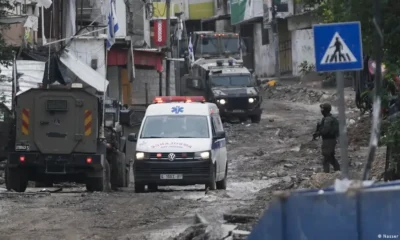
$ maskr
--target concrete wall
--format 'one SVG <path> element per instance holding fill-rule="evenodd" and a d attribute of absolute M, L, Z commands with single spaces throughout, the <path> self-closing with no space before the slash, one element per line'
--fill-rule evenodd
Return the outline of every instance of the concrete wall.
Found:
<path fill-rule="evenodd" d="M 132 100 L 133 104 L 146 104 L 146 93 L 145 82 L 148 86 L 148 100 L 150 104 L 155 96 L 159 96 L 159 74 L 156 70 L 152 69 L 141 69 L 138 67 L 136 67 L 136 77 L 132 84 Z M 175 89 L 175 71 L 174 62 L 171 62 L 170 86 L 170 92 L 171 96 L 176 94 Z M 165 94 L 165 61 L 164 64 L 162 82 L 163 87 L 162 90 L 164 96 Z"/>
<path fill-rule="evenodd" d="M 254 70 L 256 75 L 260 77 L 265 77 L 274 75 L 275 71 L 275 54 L 273 44 L 273 35 L 271 29 L 269 36 L 270 40 L 270 44 L 262 45 L 262 23 L 254 23 L 254 38 L 253 36 L 254 43 L 254 62 L 255 68 Z"/>
<path fill-rule="evenodd" d="M 71 42 L 70 50 L 76 55 L 78 59 L 90 66 L 92 59 L 97 59 L 97 67 L 96 71 L 100 73 L 102 76 L 106 77 L 105 53 L 105 48 L 104 39 L 97 39 L 76 39 Z"/>
<path fill-rule="evenodd" d="M 118 18 L 119 32 L 118 30 L 115 34 L 116 38 L 125 38 L 127 35 L 127 18 L 125 1 L 123 0 L 116 0 L 116 15 Z"/>
<path fill-rule="evenodd" d="M 132 42 L 134 47 L 139 47 L 150 46 L 149 37 L 149 33 L 144 31 L 150 31 L 148 24 L 150 23 L 146 19 L 145 13 L 145 9 L 143 1 L 133 0 L 128 0 L 126 5 L 127 35 L 132 37 Z"/>
<path fill-rule="evenodd" d="M 299 66 L 303 61 L 307 61 L 310 64 L 315 64 L 314 47 L 313 33 L 312 29 L 307 29 L 303 30 L 299 30 L 293 31 L 291 32 L 292 38 L 292 63 L 293 75 L 295 76 L 299 76 L 300 74 L 299 69 L 300 71 Z"/>

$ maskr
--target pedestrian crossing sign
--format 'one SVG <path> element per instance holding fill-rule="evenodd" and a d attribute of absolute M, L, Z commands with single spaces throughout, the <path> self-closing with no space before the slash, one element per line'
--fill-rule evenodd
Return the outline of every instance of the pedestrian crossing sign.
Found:
<path fill-rule="evenodd" d="M 346 71 L 359 70 L 363 69 L 362 43 L 361 36 L 361 29 L 360 22 L 350 22 L 346 23 L 319 24 L 313 26 L 316 66 L 316 72 Z"/>

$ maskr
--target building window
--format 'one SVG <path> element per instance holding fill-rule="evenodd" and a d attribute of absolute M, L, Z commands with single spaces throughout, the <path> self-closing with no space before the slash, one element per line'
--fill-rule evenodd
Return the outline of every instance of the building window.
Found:
<path fill-rule="evenodd" d="M 266 28 L 265 29 L 264 24 L 260 25 L 262 26 L 262 45 L 266 45 L 270 44 L 269 32 L 270 28 Z"/>

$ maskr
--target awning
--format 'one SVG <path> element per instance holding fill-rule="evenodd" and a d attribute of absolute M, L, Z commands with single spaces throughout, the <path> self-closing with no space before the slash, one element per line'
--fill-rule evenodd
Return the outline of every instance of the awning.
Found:
<path fill-rule="evenodd" d="M 229 14 L 225 14 L 223 15 L 216 15 L 212 17 L 206 19 L 202 19 L 201 21 L 202 23 L 215 21 L 220 20 L 229 20 L 231 19 L 231 15 Z"/>
<path fill-rule="evenodd" d="M 60 57 L 61 63 L 66 67 L 78 78 L 85 84 L 90 85 L 88 86 L 95 88 L 99 92 L 105 92 L 104 90 L 108 88 L 109 81 L 106 79 L 99 73 L 86 64 L 81 61 L 71 52 L 67 49 L 63 51 Z"/>
<path fill-rule="evenodd" d="M 20 90 L 17 95 L 28 90 L 32 88 L 37 88 L 42 81 L 44 73 L 45 66 L 45 62 L 24 60 L 18 60 L 16 61 L 18 76 L 19 74 L 18 83 Z M 0 65 L 0 69 L 1 71 L 0 75 L 0 79 L 3 80 L 0 86 L 0 96 L 2 96 L 6 99 L 5 104 L 11 110 L 12 86 L 13 66 L 6 67 L 5 65 Z"/>
<path fill-rule="evenodd" d="M 0 17 L 0 24 L 9 24 L 24 23 L 26 21 L 27 17 L 28 16 L 20 16 L 16 15 L 12 16 L 5 15 L 7 16 Z"/>

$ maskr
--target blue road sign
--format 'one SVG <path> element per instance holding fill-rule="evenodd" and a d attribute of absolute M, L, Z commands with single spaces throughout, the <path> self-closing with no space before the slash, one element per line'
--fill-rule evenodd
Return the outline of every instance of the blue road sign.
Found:
<path fill-rule="evenodd" d="M 343 23 L 337 23 L 313 25 L 315 55 L 316 65 L 316 72 L 350 71 L 363 69 L 363 53 L 362 49 L 361 26 L 360 22 L 345 22 Z"/>

